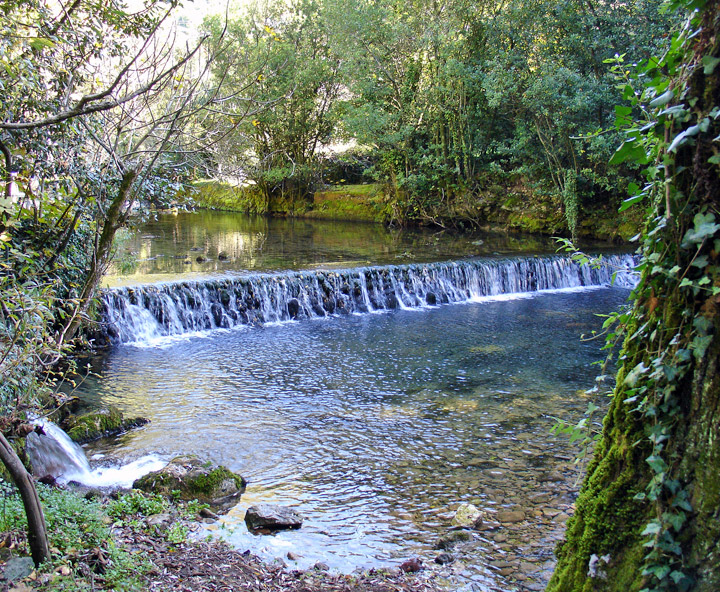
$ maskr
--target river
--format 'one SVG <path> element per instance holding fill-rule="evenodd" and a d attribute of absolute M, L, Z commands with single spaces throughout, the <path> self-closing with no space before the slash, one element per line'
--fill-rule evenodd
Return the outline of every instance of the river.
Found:
<path fill-rule="evenodd" d="M 93 375 L 77 391 L 88 406 L 117 405 L 129 416 L 146 416 L 152 422 L 117 439 L 93 444 L 86 449 L 94 464 L 124 463 L 150 453 L 166 459 L 186 452 L 225 465 L 246 477 L 250 485 L 239 506 L 206 530 L 238 547 L 306 569 L 319 561 L 338 571 L 395 565 L 418 556 L 454 587 L 481 590 L 541 590 L 552 570 L 554 545 L 572 511 L 578 470 L 573 461 L 577 450 L 549 431 L 558 417 L 576 421 L 587 408 L 603 341 L 579 339 L 600 329 L 603 315 L 623 305 L 629 290 L 605 285 L 571 285 L 560 289 L 476 295 L 445 305 L 414 296 L 411 304 L 401 289 L 390 307 L 368 299 L 369 305 L 340 314 L 308 304 L 307 313 L 295 315 L 206 327 L 200 331 L 177 331 L 152 339 L 128 339 L 94 361 Z M 284 286 L 297 274 L 372 267 L 388 277 L 418 268 L 428 275 L 425 263 L 468 259 L 525 261 L 554 250 L 551 241 L 496 233 L 460 237 L 420 231 L 405 233 L 375 226 L 263 220 L 207 214 L 164 217 L 138 230 L 124 246 L 140 258 L 106 283 L 116 287 L 155 282 L 243 280 L 247 274 Z M 269 536 L 249 535 L 242 520 L 245 508 L 259 501 L 293 506 L 307 517 L 302 529 Z M 451 549 L 454 562 L 441 567 L 434 562 L 440 537 L 447 534 L 456 508 L 470 502 L 484 512 L 484 527 Z"/>

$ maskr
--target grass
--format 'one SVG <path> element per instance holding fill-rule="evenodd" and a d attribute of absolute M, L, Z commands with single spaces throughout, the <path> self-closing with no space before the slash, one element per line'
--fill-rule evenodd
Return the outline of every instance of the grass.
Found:
<path fill-rule="evenodd" d="M 159 538 L 171 546 L 185 543 L 189 530 L 183 520 L 193 516 L 206 505 L 194 501 L 186 503 L 171 502 L 160 495 L 144 493 L 134 490 L 111 499 L 101 500 L 88 499 L 71 490 L 58 489 L 36 484 L 44 511 L 52 556 L 24 583 L 33 588 L 50 592 L 68 591 L 113 590 L 119 592 L 141 591 L 145 588 L 144 577 L 153 567 L 146 555 L 116 542 L 116 533 L 121 529 L 126 539 L 129 532 L 132 539 Z M 25 556 L 30 554 L 26 539 L 26 518 L 20 497 L 11 485 L 0 480 L 0 538 L 9 549 L 4 551 L 3 560 L 13 555 Z M 145 518 L 162 513 L 171 515 L 172 519 L 165 528 L 151 525 Z"/>

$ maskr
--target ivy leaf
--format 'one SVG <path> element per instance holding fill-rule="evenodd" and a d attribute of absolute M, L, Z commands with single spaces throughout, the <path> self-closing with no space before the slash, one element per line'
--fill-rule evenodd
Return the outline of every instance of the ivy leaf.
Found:
<path fill-rule="evenodd" d="M 711 213 L 705 214 L 699 213 L 693 218 L 694 228 L 688 230 L 684 236 L 681 246 L 686 248 L 695 244 L 701 244 L 706 238 L 715 234 L 720 228 L 720 224 L 715 224 L 715 216 Z"/>
<path fill-rule="evenodd" d="M 641 362 L 633 368 L 628 374 L 625 378 L 624 384 L 630 387 L 634 387 L 640 377 L 644 374 L 648 372 L 649 368 L 646 367 L 643 362 Z"/>
<path fill-rule="evenodd" d="M 647 164 L 649 161 L 645 148 L 634 139 L 626 140 L 615 152 L 609 162 L 609 164 L 614 165 L 622 164 L 627 161 L 633 161 L 642 164 Z"/>
<path fill-rule="evenodd" d="M 656 107 L 663 106 L 670 102 L 674 96 L 674 90 L 668 90 L 651 101 L 650 100 L 649 107 Z"/>
<path fill-rule="evenodd" d="M 657 520 L 653 520 L 653 521 L 646 525 L 645 529 L 642 531 L 641 536 L 655 535 L 661 531 L 661 524 Z"/>
<path fill-rule="evenodd" d="M 666 471 L 668 467 L 664 460 L 660 456 L 656 455 L 652 455 L 647 457 L 646 461 L 650 466 L 656 474 L 662 473 Z"/>
<path fill-rule="evenodd" d="M 716 58 L 710 55 L 702 57 L 702 63 L 704 67 L 704 74 L 708 75 L 712 74 L 715 68 L 720 62 L 720 58 Z"/>

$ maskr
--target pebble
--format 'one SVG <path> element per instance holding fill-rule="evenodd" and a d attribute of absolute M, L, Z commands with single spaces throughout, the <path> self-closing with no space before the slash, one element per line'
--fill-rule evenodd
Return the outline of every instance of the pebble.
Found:
<path fill-rule="evenodd" d="M 554 517 L 554 521 L 557 523 L 564 523 L 568 521 L 570 517 L 569 515 L 563 512 Z"/>
<path fill-rule="evenodd" d="M 525 520 L 525 512 L 520 510 L 514 511 L 506 511 L 498 512 L 496 515 L 497 520 L 502 523 L 516 523 Z"/>
<path fill-rule="evenodd" d="M 314 570 L 321 571 L 329 571 L 329 565 L 323 562 L 317 562 L 313 567 Z"/>

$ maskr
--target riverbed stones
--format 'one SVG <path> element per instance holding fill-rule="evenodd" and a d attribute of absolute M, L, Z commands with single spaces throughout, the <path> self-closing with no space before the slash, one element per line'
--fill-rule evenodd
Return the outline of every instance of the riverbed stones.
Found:
<path fill-rule="evenodd" d="M 475 505 L 467 503 L 463 503 L 458 508 L 452 520 L 452 525 L 460 527 L 472 527 L 476 521 L 482 518 L 482 513 Z"/>
<path fill-rule="evenodd" d="M 259 504 L 248 509 L 245 516 L 245 522 L 249 530 L 255 533 L 263 531 L 275 531 L 293 529 L 297 529 L 301 527 L 304 519 L 302 515 L 292 508 L 269 504 Z"/>
<path fill-rule="evenodd" d="M 246 483 L 245 479 L 221 465 L 214 466 L 210 463 L 204 463 L 194 456 L 187 455 L 174 458 L 161 470 L 149 473 L 134 482 L 133 487 L 147 492 L 158 493 L 165 496 L 187 500 L 197 499 L 204 502 L 216 505 L 224 505 L 232 500 L 236 500 L 245 489 Z"/>
<path fill-rule="evenodd" d="M 147 424 L 150 420 L 139 417 L 126 419 L 118 408 L 112 406 L 87 413 L 68 417 L 60 425 L 72 440 L 81 444 L 89 442 L 105 437 L 117 435 L 135 427 Z"/>
<path fill-rule="evenodd" d="M 472 540 L 472 534 L 465 530 L 452 530 L 441 536 L 435 546 L 436 549 L 443 550 L 450 550 L 458 543 Z"/>
<path fill-rule="evenodd" d="M 516 523 L 525 520 L 526 516 L 525 512 L 521 510 L 511 510 L 507 511 L 501 511 L 496 514 L 496 519 L 501 523 Z"/>

